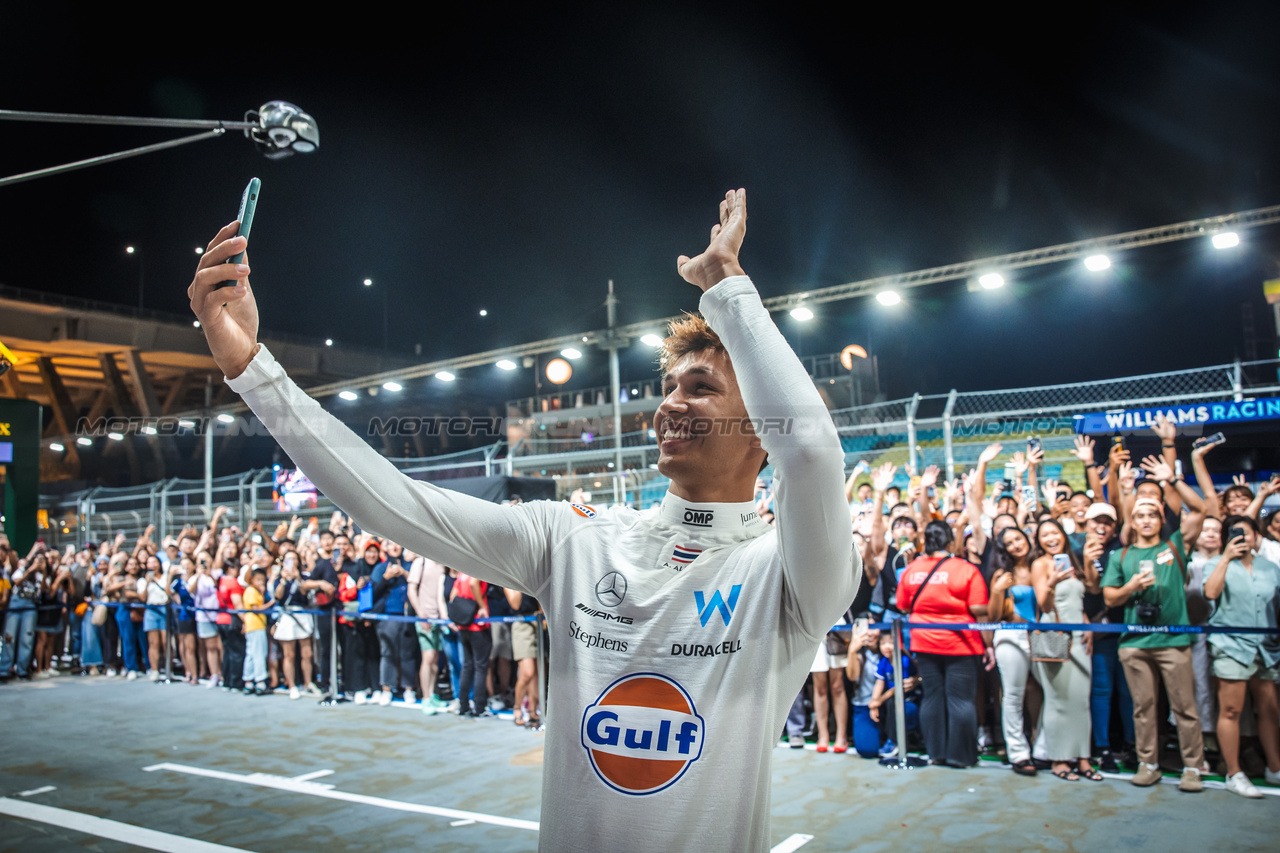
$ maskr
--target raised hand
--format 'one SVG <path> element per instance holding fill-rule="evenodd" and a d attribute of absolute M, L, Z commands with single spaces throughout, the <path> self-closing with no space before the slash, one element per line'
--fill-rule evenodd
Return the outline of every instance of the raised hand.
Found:
<path fill-rule="evenodd" d="M 996 458 L 1002 450 L 1002 445 L 999 443 L 994 443 L 987 446 L 981 453 L 978 460 L 980 464 L 988 464 Z"/>
<path fill-rule="evenodd" d="M 1026 459 L 1028 467 L 1035 467 L 1039 465 L 1043 459 L 1043 448 L 1035 448 L 1028 451 Z"/>
<path fill-rule="evenodd" d="M 1082 435 L 1078 435 L 1075 439 L 1075 444 L 1073 455 L 1085 465 L 1092 465 L 1094 461 L 1094 442 L 1092 438 Z"/>
<path fill-rule="evenodd" d="M 1044 497 L 1044 505 L 1047 507 L 1053 507 L 1058 503 L 1057 490 L 1058 482 L 1054 479 L 1050 479 L 1042 486 L 1041 491 Z"/>
<path fill-rule="evenodd" d="M 1162 443 L 1171 444 L 1175 441 L 1177 432 L 1176 425 L 1166 419 L 1163 414 L 1157 414 L 1156 418 L 1152 426 L 1152 431 L 1161 438 Z"/>
<path fill-rule="evenodd" d="M 745 188 L 727 192 L 719 207 L 719 222 L 711 230 L 709 245 L 704 252 L 692 258 L 686 255 L 680 255 L 677 261 L 678 272 L 686 281 L 700 288 L 704 292 L 727 277 L 744 274 L 737 258 L 745 235 L 747 215 Z"/>
<path fill-rule="evenodd" d="M 1235 474 L 1232 479 L 1233 485 L 1244 486 L 1248 486 L 1247 480 L 1244 474 Z"/>
<path fill-rule="evenodd" d="M 1130 457 L 1128 450 L 1124 448 L 1121 444 L 1113 442 L 1109 452 L 1109 466 L 1114 469 L 1117 469 L 1120 463 L 1129 461 Z"/>
<path fill-rule="evenodd" d="M 247 239 L 235 235 L 240 223 L 232 222 L 222 228 L 209 243 L 198 264 L 196 274 L 188 290 L 190 306 L 200 323 L 215 362 L 227 377 L 233 378 L 240 375 L 248 365 L 257 349 L 258 311 L 248 277 L 249 271 L 247 252 L 241 264 L 231 267 L 225 263 L 232 255 L 246 250 Z M 234 287 L 219 288 L 220 283 L 230 279 L 237 281 Z"/>
<path fill-rule="evenodd" d="M 1026 456 L 1021 450 L 1013 454 L 1011 461 L 1014 466 L 1016 477 L 1020 479 L 1026 471 L 1029 463 Z"/>
<path fill-rule="evenodd" d="M 1163 458 L 1154 456 L 1148 456 L 1141 461 L 1140 466 L 1145 471 L 1154 479 L 1158 481 L 1172 481 L 1174 478 L 1174 473 L 1168 464 Z"/>
<path fill-rule="evenodd" d="M 1133 467 L 1128 461 L 1120 462 L 1118 473 L 1118 477 L 1122 490 L 1127 493 L 1131 493 L 1134 490 L 1136 481 L 1136 472 Z"/>
<path fill-rule="evenodd" d="M 940 471 L 936 465 L 929 465 L 921 475 L 920 482 L 921 489 L 928 489 L 936 484 Z"/>
<path fill-rule="evenodd" d="M 875 491 L 883 493 L 890 487 L 897 471 L 897 467 L 890 463 L 885 463 L 873 471 L 873 487 Z"/>

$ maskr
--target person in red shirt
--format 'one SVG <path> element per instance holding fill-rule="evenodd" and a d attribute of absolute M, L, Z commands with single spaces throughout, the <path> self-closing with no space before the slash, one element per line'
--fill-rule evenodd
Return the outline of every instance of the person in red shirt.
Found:
<path fill-rule="evenodd" d="M 243 669 L 246 647 L 240 615 L 220 611 L 216 620 L 223 650 L 222 671 L 224 679 L 224 688 L 231 690 L 243 689 Z M 224 567 L 224 574 L 218 579 L 217 594 L 219 608 L 223 611 L 243 609 L 244 586 L 239 582 L 234 565 Z"/>
<path fill-rule="evenodd" d="M 463 654 L 459 694 L 459 716 L 483 717 L 489 715 L 487 704 L 488 697 L 486 680 L 490 656 L 492 651 L 492 634 L 488 624 L 479 625 L 474 622 L 465 626 L 454 626 L 458 631 Z M 487 583 L 459 572 L 450 591 L 449 600 L 470 599 L 476 602 L 479 608 L 474 619 L 485 619 L 489 617 L 486 597 Z"/>
<path fill-rule="evenodd" d="M 989 669 L 995 658 L 979 632 L 912 628 L 910 646 L 919 671 L 924 693 L 920 711 L 921 726 L 931 763 L 961 768 L 977 764 L 977 717 L 975 701 L 978 677 L 985 660 Z M 968 561 L 952 555 L 953 531 L 944 521 L 932 520 L 925 528 L 925 552 L 905 568 L 897 588 L 897 607 L 915 623 L 965 623 L 985 618 L 989 592 L 978 568 Z"/>

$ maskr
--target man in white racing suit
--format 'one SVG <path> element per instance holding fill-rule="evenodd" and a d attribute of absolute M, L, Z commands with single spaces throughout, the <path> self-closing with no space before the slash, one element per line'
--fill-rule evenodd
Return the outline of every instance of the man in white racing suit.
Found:
<path fill-rule="evenodd" d="M 819 644 L 854 598 L 861 573 L 843 493 L 843 453 L 833 424 L 809 376 L 778 330 L 737 261 L 746 226 L 745 190 L 727 192 L 705 253 L 677 260 L 680 276 L 702 290 L 701 315 L 675 324 L 664 346 L 664 395 L 653 420 L 660 442 L 659 471 L 672 480 L 661 506 L 645 511 L 538 501 L 503 507 L 407 478 L 294 384 L 257 338 L 258 317 L 247 262 L 231 268 L 223 261 L 246 248 L 234 222 L 219 231 L 203 256 L 188 294 L 219 368 L 292 459 L 323 492 L 364 527 L 467 574 L 535 596 L 546 610 L 552 645 L 539 849 L 550 851 L 763 851 L 769 848 L 771 757 L 792 700 L 803 683 Z M 767 454 L 776 471 L 776 528 L 757 518 L 752 491 Z"/>

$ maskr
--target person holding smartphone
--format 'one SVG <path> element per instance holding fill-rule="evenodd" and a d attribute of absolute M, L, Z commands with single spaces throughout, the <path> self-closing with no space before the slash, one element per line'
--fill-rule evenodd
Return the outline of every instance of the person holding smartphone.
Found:
<path fill-rule="evenodd" d="M 1072 635 L 1068 660 L 1061 662 L 1034 661 L 1033 669 L 1045 695 L 1037 741 L 1052 764 L 1052 774 L 1063 780 L 1076 781 L 1082 778 L 1100 782 L 1103 778 L 1090 763 L 1090 709 L 1092 660 L 1092 633 L 1076 632 Z M 1038 621 L 1076 623 L 1088 622 L 1084 609 L 1085 593 L 1100 591 L 1099 577 L 1093 565 L 1082 564 L 1070 549 L 1067 534 L 1058 521 L 1047 518 L 1036 527 L 1036 544 L 1039 555 L 1031 564 L 1031 578 L 1040 615 Z"/>
<path fill-rule="evenodd" d="M 1247 692 L 1251 694 L 1258 719 L 1258 734 L 1266 759 L 1265 779 L 1270 784 L 1280 784 L 1280 716 L 1276 682 L 1280 677 L 1280 634 L 1211 634 L 1209 640 L 1213 674 L 1217 677 L 1219 706 L 1217 736 L 1227 768 L 1226 789 L 1249 799 L 1263 796 L 1241 770 L 1239 759 L 1240 718 Z M 1204 596 L 1218 605 L 1209 619 L 1209 625 L 1280 629 L 1280 566 L 1254 552 L 1260 537 L 1256 522 L 1248 515 L 1232 515 L 1223 522 L 1229 538 L 1221 556 L 1204 583 Z"/>

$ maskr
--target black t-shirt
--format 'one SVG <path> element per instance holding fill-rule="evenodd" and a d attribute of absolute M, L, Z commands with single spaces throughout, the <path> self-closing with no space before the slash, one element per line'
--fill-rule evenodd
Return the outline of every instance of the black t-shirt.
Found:
<path fill-rule="evenodd" d="M 995 543 L 995 539 L 993 535 L 988 535 L 980 559 L 979 569 L 984 580 L 989 588 L 995 569 L 994 562 L 996 554 Z"/>
<path fill-rule="evenodd" d="M 490 583 L 487 587 L 485 596 L 487 601 L 490 616 L 495 617 L 515 615 L 506 598 L 503 588 L 495 584 Z"/>
<path fill-rule="evenodd" d="M 1091 622 L 1100 622 L 1104 621 L 1115 624 L 1121 624 L 1125 622 L 1124 613 L 1124 607 L 1106 608 L 1103 594 L 1086 591 L 1084 595 L 1083 608 L 1086 615 Z M 1096 567 L 1100 581 L 1111 554 L 1123 548 L 1118 537 L 1113 537 L 1104 547 L 1103 553 Z M 1083 546 L 1079 549 L 1073 549 L 1076 557 L 1083 563 Z"/>
<path fill-rule="evenodd" d="M 333 608 L 339 583 L 338 574 L 329 559 L 321 558 L 316 561 L 313 572 L 303 574 L 303 580 L 325 581 L 333 585 L 334 595 L 328 595 L 321 590 L 316 589 L 316 606 L 323 608 Z"/>

